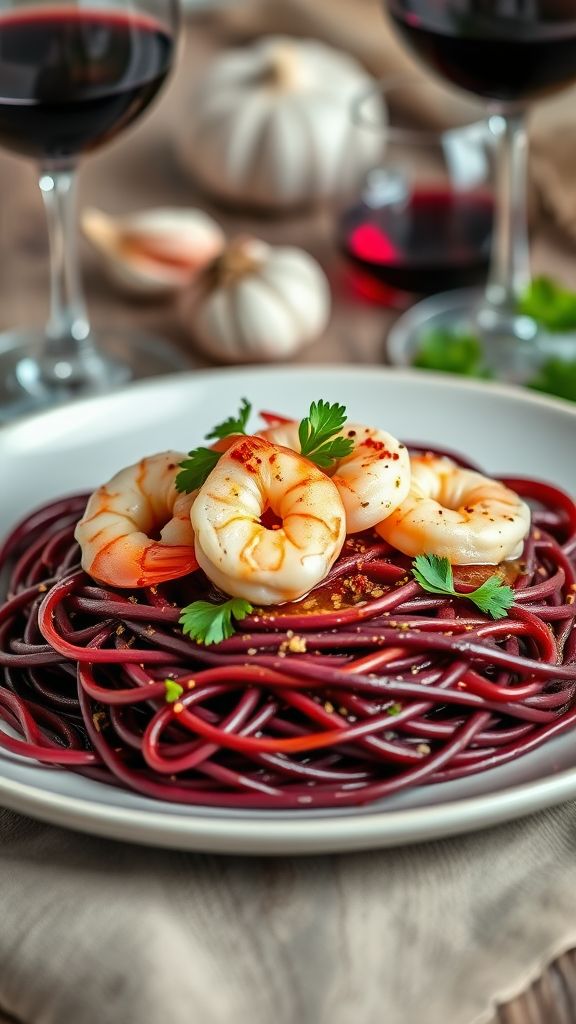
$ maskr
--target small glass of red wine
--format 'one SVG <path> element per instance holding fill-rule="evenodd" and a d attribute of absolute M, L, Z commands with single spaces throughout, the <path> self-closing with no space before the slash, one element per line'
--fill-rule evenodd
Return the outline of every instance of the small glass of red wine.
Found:
<path fill-rule="evenodd" d="M 421 113 L 425 100 L 429 104 L 430 88 L 415 77 L 401 75 L 381 83 L 358 98 L 351 113 L 358 129 L 377 136 L 381 142 L 379 162 L 367 173 L 359 199 L 342 214 L 339 223 L 339 244 L 350 262 L 353 284 L 363 294 L 392 307 L 403 308 L 412 303 L 415 295 L 429 294 L 455 286 L 469 287 L 485 280 L 489 266 L 493 212 L 492 170 L 493 160 L 491 136 L 485 120 L 467 121 L 471 111 L 464 105 L 456 112 L 461 120 L 449 129 L 432 126 Z"/>
<path fill-rule="evenodd" d="M 166 343 L 138 336 L 95 336 L 90 327 L 81 288 L 76 247 L 75 199 L 76 169 L 79 159 L 116 137 L 139 117 L 160 90 L 173 62 L 179 22 L 178 0 L 90 0 L 80 5 L 73 0 L 41 3 L 3 0 L 0 9 L 0 146 L 34 159 L 39 167 L 39 183 L 48 221 L 51 262 L 51 311 L 45 331 L 15 330 L 0 336 L 0 418 L 33 410 L 76 395 L 103 391 L 132 377 L 169 371 L 182 362 Z"/>
<path fill-rule="evenodd" d="M 497 203 L 491 263 L 485 290 L 473 300 L 469 291 L 447 293 L 410 310 L 394 327 L 394 346 L 397 351 L 414 349 L 416 333 L 434 327 L 474 330 L 483 343 L 487 363 L 498 375 L 521 383 L 549 353 L 575 356 L 576 336 L 552 340 L 531 318 L 520 312 L 520 298 L 530 281 L 529 250 L 526 208 L 527 137 L 525 120 L 528 107 L 540 97 L 547 97 L 576 82 L 576 0 L 384 0 L 384 6 L 395 29 L 418 58 L 444 81 L 483 100 L 496 147 Z"/>

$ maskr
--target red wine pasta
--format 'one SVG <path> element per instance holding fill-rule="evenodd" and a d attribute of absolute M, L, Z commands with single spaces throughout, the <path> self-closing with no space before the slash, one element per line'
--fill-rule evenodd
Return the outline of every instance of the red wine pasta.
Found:
<path fill-rule="evenodd" d="M 575 725 L 576 643 L 576 505 L 562 490 L 534 480 L 506 478 L 503 482 L 532 505 L 532 527 L 520 558 L 506 565 L 507 582 L 514 590 L 514 603 L 505 617 L 494 621 L 464 598 L 426 593 L 410 574 L 411 560 L 371 532 L 349 536 L 329 575 L 301 601 L 254 610 L 237 627 L 235 635 L 209 648 L 183 635 L 178 623 L 181 607 L 198 598 L 215 599 L 212 586 L 201 571 L 165 584 L 129 591 L 97 584 L 81 568 L 73 530 L 86 505 L 86 495 L 61 499 L 33 513 L 14 529 L 0 550 L 5 599 L 0 608 L 0 716 L 9 729 L 0 732 L 3 749 L 166 801 L 237 808 L 298 808 L 361 805 L 414 786 L 461 778 L 515 759 Z M 473 590 L 486 567 L 462 567 L 454 573 L 460 591 Z"/>

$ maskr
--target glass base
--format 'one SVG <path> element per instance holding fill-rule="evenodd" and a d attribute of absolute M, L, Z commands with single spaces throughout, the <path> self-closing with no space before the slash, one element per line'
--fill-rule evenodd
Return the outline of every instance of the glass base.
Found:
<path fill-rule="evenodd" d="M 553 334 L 538 329 L 532 320 L 523 316 L 514 316 L 504 319 L 494 311 L 493 319 L 484 304 L 484 293 L 478 289 L 463 289 L 441 293 L 418 302 L 396 320 L 387 337 L 387 352 L 390 363 L 399 366 L 412 365 L 426 335 L 434 330 L 447 330 L 454 333 L 465 332 L 478 337 L 483 349 L 485 367 L 495 378 L 512 383 L 527 384 L 548 359 L 556 357 L 567 360 L 576 359 L 576 332 L 568 334 Z"/>
<path fill-rule="evenodd" d="M 70 361 L 60 359 L 44 360 L 45 335 L 42 330 L 0 332 L 0 423 L 21 415 L 37 412 L 76 398 L 105 394 L 134 380 L 165 374 L 189 368 L 190 360 L 165 340 L 139 333 L 119 330 L 97 332 L 93 335 L 95 348 Z"/>

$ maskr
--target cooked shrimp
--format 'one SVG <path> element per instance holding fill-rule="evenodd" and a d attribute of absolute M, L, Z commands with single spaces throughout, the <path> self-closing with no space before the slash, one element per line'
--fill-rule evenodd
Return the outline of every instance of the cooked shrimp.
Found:
<path fill-rule="evenodd" d="M 298 454 L 257 437 L 244 437 L 237 440 L 223 456 L 199 491 L 191 513 L 198 563 L 210 579 L 224 592 L 257 604 L 269 605 L 297 599 L 303 596 L 327 575 L 345 540 L 345 511 L 336 487 L 323 472 Z M 269 509 L 280 522 L 269 528 L 261 522 L 261 515 Z"/>
<path fill-rule="evenodd" d="M 402 553 L 413 556 L 426 553 L 448 558 L 453 565 L 478 564 L 497 564 L 504 560 L 518 557 L 530 528 L 530 509 L 517 494 L 498 481 L 459 466 L 447 457 L 424 455 L 411 458 L 412 480 L 408 496 L 391 516 L 376 526 L 376 532 Z"/>
<path fill-rule="evenodd" d="M 353 439 L 355 443 L 351 454 L 337 461 L 328 473 L 339 492 L 346 512 L 346 533 L 354 533 L 371 528 L 391 514 L 407 495 L 410 484 L 410 462 L 407 448 L 390 434 L 382 430 L 351 422 L 347 422 L 337 436 Z M 299 452 L 298 421 L 293 421 L 261 431 L 261 435 L 273 443 L 278 444 Z"/>
<path fill-rule="evenodd" d="M 196 493 L 182 495 L 174 488 L 178 465 L 186 456 L 173 450 L 148 457 L 116 473 L 109 482 L 99 487 L 90 498 L 83 516 L 76 528 L 75 537 L 82 550 L 82 567 L 96 580 L 122 588 L 141 587 L 180 577 L 198 568 L 194 550 L 194 536 L 190 520 L 190 512 Z"/>

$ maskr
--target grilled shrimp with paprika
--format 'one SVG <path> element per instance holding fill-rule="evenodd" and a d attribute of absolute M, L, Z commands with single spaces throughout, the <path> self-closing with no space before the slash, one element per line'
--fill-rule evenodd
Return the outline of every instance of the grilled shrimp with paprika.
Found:
<path fill-rule="evenodd" d="M 431 455 L 411 457 L 411 483 L 408 496 L 391 515 L 375 528 L 377 533 L 404 554 L 412 556 L 426 553 L 448 558 L 452 565 L 481 564 L 496 564 L 519 556 L 530 527 L 531 516 L 529 506 L 513 491 L 500 482 L 459 466 L 450 458 Z"/>
<path fill-rule="evenodd" d="M 324 471 L 330 476 L 340 495 L 346 512 L 346 533 L 356 533 L 373 527 L 390 515 L 407 496 L 410 484 L 410 459 L 406 447 L 386 431 L 357 423 L 347 422 L 335 436 L 352 440 L 355 444 L 350 454 L 336 461 L 330 469 Z M 291 421 L 263 430 L 260 435 L 272 442 L 300 452 L 300 446 L 297 421 Z"/>
<path fill-rule="evenodd" d="M 186 456 L 180 452 L 169 451 L 144 458 L 136 464 L 122 469 L 91 495 L 82 518 L 76 526 L 75 537 L 81 548 L 83 569 L 97 581 L 123 588 L 143 587 L 180 577 L 198 568 L 194 547 L 194 535 L 190 520 L 190 512 L 196 493 L 180 494 L 174 486 L 179 464 Z"/>
<path fill-rule="evenodd" d="M 346 518 L 343 504 L 334 483 L 315 465 L 293 451 L 275 445 L 260 437 L 247 436 L 237 439 L 219 461 L 199 491 L 191 512 L 198 563 L 212 582 L 226 593 L 262 605 L 276 604 L 298 599 L 306 594 L 326 576 L 342 548 L 346 533 Z M 260 519 L 267 511 L 278 520 L 267 527 Z"/>

